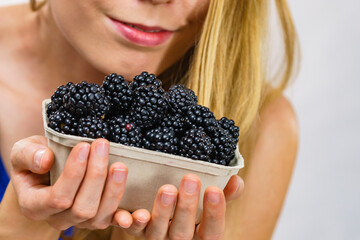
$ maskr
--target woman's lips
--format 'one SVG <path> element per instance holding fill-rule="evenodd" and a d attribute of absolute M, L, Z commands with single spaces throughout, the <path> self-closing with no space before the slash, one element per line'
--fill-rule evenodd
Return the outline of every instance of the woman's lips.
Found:
<path fill-rule="evenodd" d="M 174 31 L 170 31 L 159 27 L 150 27 L 137 24 L 123 22 L 110 18 L 118 32 L 122 35 L 129 41 L 133 43 L 138 45 L 151 47 L 156 46 L 162 44 L 171 37 Z"/>

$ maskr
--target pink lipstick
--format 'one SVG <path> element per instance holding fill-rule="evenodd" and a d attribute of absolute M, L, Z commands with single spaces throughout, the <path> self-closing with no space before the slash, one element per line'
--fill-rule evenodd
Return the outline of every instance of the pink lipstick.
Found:
<path fill-rule="evenodd" d="M 137 45 L 152 47 L 160 45 L 167 41 L 171 37 L 174 32 L 160 27 L 151 27 L 133 23 L 129 23 L 117 20 L 110 18 L 118 32 L 129 41 Z"/>

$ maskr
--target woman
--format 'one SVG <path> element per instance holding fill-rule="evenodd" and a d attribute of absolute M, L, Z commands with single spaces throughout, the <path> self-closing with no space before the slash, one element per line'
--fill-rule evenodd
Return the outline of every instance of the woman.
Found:
<path fill-rule="evenodd" d="M 74 239 L 84 239 L 86 234 L 97 239 L 135 239 L 135 237 L 151 239 L 221 239 L 269 239 L 276 224 L 291 176 L 297 149 L 297 128 L 296 117 L 290 104 L 281 94 L 285 88 L 292 73 L 295 48 L 295 33 L 290 14 L 285 0 L 275 0 L 284 33 L 285 58 L 281 81 L 276 85 L 266 81 L 265 69 L 266 37 L 269 5 L 268 1 L 208 0 L 182 0 L 103 1 L 97 0 L 80 1 L 62 0 L 50 0 L 42 5 L 31 0 L 32 12 L 26 4 L 1 8 L 0 37 L 0 100 L 0 150 L 5 168 L 12 178 L 0 207 L 0 238 L 9 239 L 57 239 L 61 231 L 75 224 L 76 228 L 103 229 L 111 225 L 116 225 L 104 231 L 87 233 L 83 230 L 76 230 Z M 78 144 L 72 151 L 63 174 L 53 187 L 46 186 L 48 173 L 53 161 L 53 155 L 43 136 L 33 136 L 43 134 L 41 118 L 41 101 L 49 97 L 56 87 L 69 81 L 78 82 L 84 80 L 101 84 L 104 74 L 116 72 L 129 79 L 144 70 L 160 75 L 166 89 L 173 83 L 182 82 L 195 91 L 201 104 L 210 107 L 217 117 L 226 116 L 235 120 L 240 127 L 240 150 L 246 160 L 246 167 L 240 174 L 245 180 L 246 190 L 242 192 L 243 182 L 239 176 L 233 176 L 224 190 L 214 187 L 208 188 L 205 194 L 203 220 L 196 227 L 194 217 L 201 182 L 196 175 L 185 175 L 179 190 L 168 184 L 159 189 L 152 214 L 141 209 L 131 213 L 116 209 L 126 183 L 127 167 L 120 163 L 113 164 L 107 174 L 109 143 L 103 139 L 96 140 L 91 146 L 85 143 Z M 175 215 L 169 225 L 169 216 L 177 198 Z"/>

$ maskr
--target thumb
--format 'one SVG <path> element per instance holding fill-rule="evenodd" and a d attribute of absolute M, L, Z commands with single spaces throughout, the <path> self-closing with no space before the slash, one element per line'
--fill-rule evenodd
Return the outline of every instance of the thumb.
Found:
<path fill-rule="evenodd" d="M 32 138 L 26 138 L 15 143 L 11 152 L 11 161 L 13 168 L 15 172 L 30 171 L 37 174 L 43 174 L 49 171 L 53 163 L 54 159 L 54 155 L 52 151 L 47 146 L 40 142 L 36 141 Z"/>

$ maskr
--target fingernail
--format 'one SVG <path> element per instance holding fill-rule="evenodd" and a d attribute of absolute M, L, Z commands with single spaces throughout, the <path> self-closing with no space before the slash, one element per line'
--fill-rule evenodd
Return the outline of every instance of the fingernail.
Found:
<path fill-rule="evenodd" d="M 150 220 L 148 219 L 145 220 L 141 219 L 136 219 L 136 223 L 137 222 L 141 224 L 144 224 L 148 222 Z"/>
<path fill-rule="evenodd" d="M 46 149 L 42 149 L 38 150 L 35 154 L 34 159 L 35 169 L 41 169 L 42 162 L 44 154 L 46 151 Z"/>
<path fill-rule="evenodd" d="M 89 151 L 89 145 L 86 145 L 82 147 L 79 151 L 78 155 L 78 159 L 80 162 L 84 162 L 88 159 Z"/>
<path fill-rule="evenodd" d="M 130 227 L 131 226 L 131 222 L 129 220 L 126 216 L 121 216 L 118 223 L 121 228 L 125 228 L 126 229 Z"/>
<path fill-rule="evenodd" d="M 217 204 L 220 200 L 220 196 L 218 192 L 209 192 L 207 195 L 207 200 L 212 204 Z"/>
<path fill-rule="evenodd" d="M 108 153 L 108 147 L 106 143 L 106 142 L 103 141 L 99 143 L 96 146 L 96 152 L 99 157 L 106 157 Z"/>
<path fill-rule="evenodd" d="M 195 193 L 198 187 L 198 186 L 197 182 L 196 182 L 192 180 L 189 179 L 185 180 L 184 184 L 184 188 L 186 193 L 191 194 Z"/>
<path fill-rule="evenodd" d="M 173 193 L 163 192 L 161 196 L 161 201 L 163 204 L 163 205 L 167 206 L 171 204 L 175 201 L 176 196 L 177 195 Z"/>
<path fill-rule="evenodd" d="M 113 172 L 113 180 L 118 183 L 122 183 L 124 181 L 126 174 L 126 170 L 124 169 L 114 169 Z"/>

